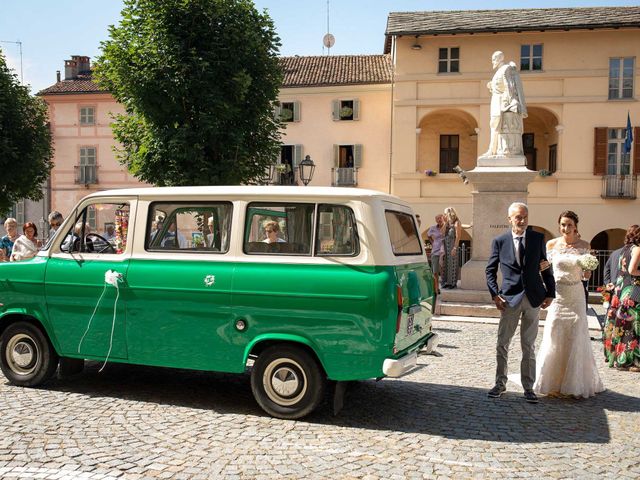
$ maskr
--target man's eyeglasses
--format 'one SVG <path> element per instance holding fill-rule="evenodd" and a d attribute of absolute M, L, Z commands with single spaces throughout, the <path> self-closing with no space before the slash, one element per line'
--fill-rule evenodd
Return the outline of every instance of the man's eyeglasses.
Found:
<path fill-rule="evenodd" d="M 50 225 L 52 228 L 56 228 L 60 226 L 60 223 L 50 223 Z"/>

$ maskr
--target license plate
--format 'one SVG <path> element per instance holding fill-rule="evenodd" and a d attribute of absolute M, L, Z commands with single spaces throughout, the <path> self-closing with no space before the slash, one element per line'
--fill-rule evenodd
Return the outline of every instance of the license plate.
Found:
<path fill-rule="evenodd" d="M 406 331 L 407 335 L 409 335 L 413 334 L 414 330 L 414 316 L 413 314 L 409 314 L 407 317 L 407 324 Z"/>

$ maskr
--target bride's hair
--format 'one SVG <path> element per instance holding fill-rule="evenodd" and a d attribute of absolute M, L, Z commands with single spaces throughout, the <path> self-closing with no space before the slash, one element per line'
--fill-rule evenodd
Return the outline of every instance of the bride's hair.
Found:
<path fill-rule="evenodd" d="M 560 224 L 562 218 L 568 218 L 574 221 L 576 228 L 577 228 L 579 222 L 579 218 L 578 215 L 574 212 L 570 210 L 567 210 L 562 212 L 558 218 L 558 224 Z"/>

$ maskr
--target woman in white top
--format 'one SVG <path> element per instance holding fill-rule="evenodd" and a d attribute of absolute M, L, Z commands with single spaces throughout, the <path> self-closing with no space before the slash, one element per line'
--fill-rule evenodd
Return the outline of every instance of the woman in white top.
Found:
<path fill-rule="evenodd" d="M 12 261 L 19 261 L 33 258 L 37 253 L 40 245 L 37 239 L 37 228 L 35 224 L 31 222 L 28 222 L 23 225 L 23 234 L 15 241 L 10 259 Z"/>
<path fill-rule="evenodd" d="M 277 237 L 280 230 L 279 224 L 275 221 L 269 221 L 264 224 L 264 226 L 266 237 L 263 241 L 265 243 L 286 243 L 284 239 Z"/>

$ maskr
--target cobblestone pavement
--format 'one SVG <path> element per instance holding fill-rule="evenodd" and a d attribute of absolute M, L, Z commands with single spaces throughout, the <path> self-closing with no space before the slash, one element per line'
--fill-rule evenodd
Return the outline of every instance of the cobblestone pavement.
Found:
<path fill-rule="evenodd" d="M 80 377 L 53 381 L 41 389 L 24 389 L 8 385 L 0 375 L 0 478 L 89 479 L 330 478 L 334 479 L 473 478 L 640 478 L 640 374 L 611 370 L 598 361 L 608 391 L 588 400 L 543 399 L 535 406 L 523 401 L 521 388 L 511 383 L 504 397 L 492 401 L 485 396 L 493 382 L 496 325 L 433 322 L 442 337 L 437 355 L 420 357 L 421 368 L 403 379 L 355 382 L 348 390 L 343 411 L 334 418 L 328 405 L 302 421 L 284 421 L 270 418 L 257 407 L 251 395 L 248 376 L 232 376 L 110 364 L 104 372 L 98 373 L 98 365 L 90 365 Z M 511 348 L 510 372 L 518 372 L 520 349 L 517 340 Z M 591 342 L 599 361 L 601 342 Z"/>

